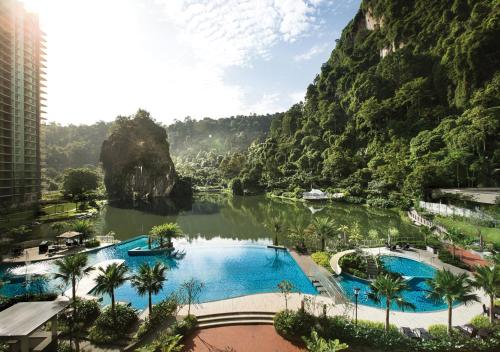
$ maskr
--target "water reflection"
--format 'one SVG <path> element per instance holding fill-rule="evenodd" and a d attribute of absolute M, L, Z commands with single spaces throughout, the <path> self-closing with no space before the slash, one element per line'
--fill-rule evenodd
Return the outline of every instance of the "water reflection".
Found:
<path fill-rule="evenodd" d="M 280 216 L 286 230 L 298 221 L 307 226 L 316 216 L 326 216 L 333 220 L 336 226 L 352 226 L 355 222 L 359 223 L 362 234 L 366 236 L 369 230 L 376 229 L 381 238 L 386 238 L 389 228 L 394 227 L 399 229 L 401 236 L 408 237 L 420 236 L 417 228 L 403 220 L 398 212 L 394 211 L 340 203 L 317 205 L 271 199 L 263 196 L 237 197 L 215 194 L 196 196 L 191 202 L 179 204 L 170 200 L 165 200 L 147 204 L 115 203 L 107 205 L 95 220 L 95 226 L 98 233 L 103 234 L 113 231 L 118 239 L 123 240 L 148 232 L 153 226 L 166 222 L 177 222 L 188 236 L 187 241 L 199 238 L 211 239 L 218 236 L 222 238 L 245 240 L 252 242 L 272 242 L 274 235 L 267 224 L 272 217 Z M 37 229 L 37 238 L 53 236 L 48 226 L 44 225 Z M 281 234 L 278 242 L 283 243 L 285 235 Z"/>

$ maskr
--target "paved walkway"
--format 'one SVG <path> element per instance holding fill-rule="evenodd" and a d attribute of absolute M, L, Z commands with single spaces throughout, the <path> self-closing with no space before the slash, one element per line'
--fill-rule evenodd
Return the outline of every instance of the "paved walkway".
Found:
<path fill-rule="evenodd" d="M 461 261 L 466 264 L 473 268 L 476 266 L 485 266 L 490 265 L 490 263 L 478 254 L 476 254 L 472 252 L 455 246 L 455 253 L 456 257 L 460 258 Z M 449 252 L 453 254 L 453 247 L 449 244 L 446 245 L 446 246 Z"/>
<path fill-rule="evenodd" d="M 262 352 L 295 352 L 304 351 L 306 350 L 289 342 L 276 333 L 274 326 L 266 325 L 246 325 L 240 326 L 221 327 L 198 330 L 184 342 L 185 346 L 183 351 L 188 352 L 253 352 L 257 351 Z"/>

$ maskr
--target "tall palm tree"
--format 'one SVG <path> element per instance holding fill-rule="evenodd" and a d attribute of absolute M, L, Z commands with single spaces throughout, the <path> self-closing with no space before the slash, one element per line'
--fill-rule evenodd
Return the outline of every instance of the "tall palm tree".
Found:
<path fill-rule="evenodd" d="M 325 217 L 317 217 L 313 219 L 312 226 L 312 231 L 321 241 L 321 250 L 324 251 L 325 249 L 325 244 L 326 238 L 333 236 L 334 230 L 334 223 Z"/>
<path fill-rule="evenodd" d="M 126 275 L 128 268 L 125 264 L 112 263 L 104 269 L 99 267 L 99 273 L 95 280 L 96 284 L 95 291 L 99 294 L 109 294 L 111 298 L 111 304 L 112 314 L 114 319 L 116 318 L 115 301 L 115 297 L 114 293 L 115 289 L 125 283 L 129 279 Z"/>
<path fill-rule="evenodd" d="M 55 279 L 61 279 L 66 285 L 71 283 L 72 291 L 72 296 L 73 314 L 72 321 L 75 322 L 77 315 L 76 292 L 76 287 L 79 280 L 89 273 L 92 269 L 91 267 L 87 267 L 87 263 L 88 259 L 87 255 L 82 253 L 64 257 L 55 261 L 55 263 L 59 271 L 53 275 Z M 70 332 L 70 343 L 72 343 L 73 337 L 72 339 L 74 325 L 72 325 Z M 79 350 L 78 338 L 75 341 L 76 352 Z"/>
<path fill-rule="evenodd" d="M 175 223 L 165 223 L 160 225 L 155 226 L 151 229 L 150 234 L 152 236 L 158 237 L 160 241 L 160 247 L 163 247 L 163 242 L 166 237 L 170 248 L 172 245 L 172 238 L 176 238 L 182 236 L 182 231 L 179 225 Z"/>
<path fill-rule="evenodd" d="M 343 235 L 344 245 L 347 241 L 347 232 L 349 231 L 349 227 L 346 225 L 340 225 L 338 229 L 337 230 L 341 232 Z"/>
<path fill-rule="evenodd" d="M 394 278 L 387 274 L 378 276 L 371 284 L 371 292 L 367 294 L 370 299 L 378 303 L 385 301 L 386 316 L 385 323 L 385 330 L 389 331 L 389 316 L 392 302 L 395 302 L 397 306 L 404 310 L 405 309 L 415 309 L 415 305 L 404 300 L 403 295 L 403 291 L 411 289 L 402 278 Z"/>
<path fill-rule="evenodd" d="M 88 259 L 87 255 L 83 253 L 73 255 L 64 257 L 64 258 L 54 261 L 59 271 L 53 276 L 57 279 L 61 279 L 65 284 L 71 284 L 72 290 L 72 302 L 74 303 L 76 299 L 76 286 L 79 280 L 89 273 L 93 269 L 90 267 L 86 268 Z"/>
<path fill-rule="evenodd" d="M 81 233 L 84 238 L 87 238 L 91 236 L 94 232 L 94 228 L 91 222 L 87 220 L 77 220 L 71 224 L 71 230 L 77 232 Z"/>
<path fill-rule="evenodd" d="M 481 289 L 489 296 L 490 300 L 490 322 L 493 323 L 494 321 L 494 313 L 493 309 L 495 300 L 500 291 L 500 266 L 498 265 L 491 266 L 493 267 L 483 266 L 477 267 L 474 276 L 474 280 L 472 283 L 474 287 Z"/>
<path fill-rule="evenodd" d="M 306 226 L 305 222 L 302 217 L 300 217 L 295 220 L 289 228 L 289 238 L 294 244 L 297 248 L 301 250 L 305 250 L 306 248 L 306 240 L 305 235 L 307 226 Z"/>
<path fill-rule="evenodd" d="M 458 302 L 466 304 L 477 301 L 479 300 L 478 296 L 472 292 L 474 289 L 466 273 L 455 275 L 451 271 L 444 269 L 437 271 L 435 277 L 426 281 L 430 288 L 427 297 L 436 301 L 437 302 L 445 301 L 448 306 L 448 334 L 451 335 L 452 327 L 452 313 L 453 303 Z"/>
<path fill-rule="evenodd" d="M 167 268 L 158 261 L 152 268 L 149 264 L 145 263 L 141 264 L 137 274 L 131 277 L 132 286 L 135 287 L 139 295 L 142 296 L 147 293 L 148 297 L 149 317 L 151 317 L 152 311 L 152 295 L 157 294 L 162 290 L 164 282 L 166 281 L 166 272 Z"/>
<path fill-rule="evenodd" d="M 280 235 L 284 229 L 284 224 L 283 215 L 279 214 L 275 216 L 272 216 L 266 221 L 265 226 L 267 228 L 274 234 L 274 238 L 273 243 L 276 247 L 279 243 L 278 238 L 279 240 L 279 235 Z"/>

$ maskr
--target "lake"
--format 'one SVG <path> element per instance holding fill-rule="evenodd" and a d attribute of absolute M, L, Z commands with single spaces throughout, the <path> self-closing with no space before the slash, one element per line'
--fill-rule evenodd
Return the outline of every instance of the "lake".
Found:
<path fill-rule="evenodd" d="M 286 225 L 290 225 L 299 218 L 308 223 L 316 216 L 326 216 L 333 220 L 337 226 L 343 225 L 352 226 L 355 222 L 359 222 L 362 233 L 366 235 L 370 229 L 376 229 L 382 238 L 386 238 L 389 227 L 398 228 L 402 237 L 421 237 L 418 228 L 403 220 L 397 211 L 341 203 L 315 204 L 289 201 L 261 196 L 232 196 L 221 194 L 203 194 L 195 197 L 192 201 L 180 204 L 167 200 L 154 204 L 109 204 L 104 207 L 94 222 L 98 234 L 105 234 L 111 231 L 115 232 L 115 238 L 125 240 L 147 232 L 154 226 L 166 222 L 177 222 L 189 239 L 210 239 L 215 238 L 247 240 L 253 242 L 271 242 L 272 238 L 270 231 L 264 225 L 271 217 L 281 214 Z M 35 228 L 29 239 L 40 238 L 51 238 L 55 235 L 47 223 Z"/>

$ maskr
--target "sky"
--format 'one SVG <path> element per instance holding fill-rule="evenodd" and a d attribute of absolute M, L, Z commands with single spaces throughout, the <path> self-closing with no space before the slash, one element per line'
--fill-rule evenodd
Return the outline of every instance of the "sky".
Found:
<path fill-rule="evenodd" d="M 198 119 L 206 117 L 217 118 L 254 113 L 261 114 L 285 111 L 293 104 L 303 100 L 305 91 L 329 56 L 342 30 L 358 11 L 361 0 L 21 0 L 27 9 L 39 14 L 42 29 L 47 36 L 47 120 L 64 124 L 90 124 L 100 120 L 110 121 L 119 115 L 131 115 L 140 108 L 148 110 L 156 120 L 168 124 L 188 116 Z"/>

